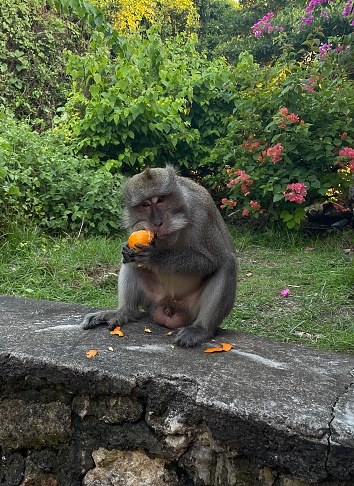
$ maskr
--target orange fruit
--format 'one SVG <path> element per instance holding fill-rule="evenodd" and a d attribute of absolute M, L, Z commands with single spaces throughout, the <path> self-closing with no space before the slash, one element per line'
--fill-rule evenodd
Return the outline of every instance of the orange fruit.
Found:
<path fill-rule="evenodd" d="M 129 236 L 128 241 L 128 246 L 131 248 L 135 247 L 134 248 L 138 250 L 139 250 L 135 245 L 137 244 L 148 245 L 151 243 L 154 237 L 154 233 L 152 231 L 148 230 L 140 230 L 134 232 Z"/>

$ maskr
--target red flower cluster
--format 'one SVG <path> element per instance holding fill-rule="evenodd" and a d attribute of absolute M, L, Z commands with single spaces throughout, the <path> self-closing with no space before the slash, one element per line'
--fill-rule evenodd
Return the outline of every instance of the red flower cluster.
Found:
<path fill-rule="evenodd" d="M 237 201 L 235 201 L 232 199 L 223 198 L 222 201 L 221 199 L 222 205 L 221 204 L 220 208 L 223 209 L 226 207 L 230 207 L 228 206 L 235 207 L 237 205 Z"/>
<path fill-rule="evenodd" d="M 251 200 L 249 204 L 250 204 L 251 207 L 255 209 L 261 214 L 264 212 L 261 206 L 258 202 L 254 201 Z M 244 208 L 242 212 L 242 216 L 246 217 L 249 216 L 250 210 L 246 208 Z"/>
<path fill-rule="evenodd" d="M 260 212 L 264 212 L 263 211 L 261 208 L 260 204 L 258 202 L 254 201 L 251 200 L 250 203 L 251 206 L 256 209 L 260 211 Z"/>
<path fill-rule="evenodd" d="M 307 189 L 304 183 L 295 183 L 291 184 L 287 184 L 286 191 L 290 191 L 288 193 L 283 191 L 283 195 L 285 199 L 287 199 L 292 202 L 296 202 L 296 203 L 300 204 L 305 201 L 305 197 L 307 193 Z"/>
<path fill-rule="evenodd" d="M 263 158 L 267 156 L 270 156 L 273 163 L 275 164 L 281 160 L 282 159 L 281 154 L 284 148 L 280 143 L 277 143 L 274 147 L 270 147 L 266 150 L 262 151 L 262 155 L 258 157 L 258 162 L 263 162 Z"/>
<path fill-rule="evenodd" d="M 254 180 L 250 178 L 250 174 L 249 176 L 244 170 L 235 170 L 234 173 L 235 176 L 239 176 L 234 179 L 230 180 L 226 187 L 230 188 L 236 184 L 240 184 L 240 187 L 242 192 L 244 196 L 246 196 L 250 194 L 250 192 L 248 188 L 253 184 Z"/>
<path fill-rule="evenodd" d="M 280 114 L 283 115 L 280 119 L 280 123 L 279 128 L 286 128 L 286 122 L 290 122 L 304 124 L 304 120 L 300 120 L 299 116 L 293 113 L 289 114 L 289 110 L 285 107 L 280 109 Z"/>
<path fill-rule="evenodd" d="M 344 163 L 346 165 L 348 162 L 348 166 L 351 172 L 354 173 L 354 149 L 349 147 L 346 147 L 346 148 L 339 150 L 339 156 L 346 157 L 350 158 L 349 162 L 345 161 L 341 161 L 340 163 L 343 167 Z"/>
<path fill-rule="evenodd" d="M 320 78 L 320 76 L 318 75 L 312 75 L 307 79 L 305 80 L 300 83 L 302 89 L 308 90 L 307 91 L 307 92 L 312 93 L 315 91 L 314 87 Z"/>
<path fill-rule="evenodd" d="M 251 135 L 249 138 L 249 141 L 245 142 L 240 146 L 246 149 L 251 153 L 255 150 L 261 146 L 261 142 L 257 141 L 253 142 L 253 138 L 255 138 Z"/>

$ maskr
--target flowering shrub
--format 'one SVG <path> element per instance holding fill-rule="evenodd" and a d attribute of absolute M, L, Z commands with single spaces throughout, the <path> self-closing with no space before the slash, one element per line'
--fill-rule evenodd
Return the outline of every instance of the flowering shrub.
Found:
<path fill-rule="evenodd" d="M 221 200 L 221 208 L 229 213 L 241 217 L 264 217 L 282 221 L 289 228 L 298 228 L 305 217 L 305 207 L 317 201 L 324 200 L 329 189 L 345 192 L 351 182 L 351 174 L 354 170 L 354 149 L 350 148 L 354 141 L 354 126 L 351 118 L 346 116 L 354 109 L 349 87 L 339 89 L 336 81 L 337 89 L 331 89 L 334 83 L 319 72 L 303 78 L 301 73 L 289 74 L 287 81 L 288 90 L 284 89 L 284 83 L 279 88 L 275 87 L 274 79 L 279 79 L 275 67 L 273 73 L 269 73 L 269 83 L 263 76 L 263 84 L 258 86 L 257 76 L 261 75 L 256 67 L 249 63 L 247 73 L 255 79 L 255 92 L 239 92 L 235 90 L 235 103 L 238 107 L 237 116 L 230 118 L 229 135 L 219 141 L 213 153 L 214 160 L 229 165 L 224 170 L 226 195 Z M 272 110 L 272 103 L 286 100 L 284 94 L 291 90 L 287 105 L 273 110 L 273 115 L 267 113 L 268 106 Z M 332 123 L 327 123 L 330 116 Z M 223 180 L 220 175 L 219 184 Z M 346 106 L 342 101 L 344 97 Z"/>
<path fill-rule="evenodd" d="M 270 21 L 274 16 L 274 12 L 270 12 L 262 18 L 259 22 L 253 25 L 253 32 L 256 37 L 260 37 L 266 30 L 268 33 L 272 33 L 274 30 L 283 31 L 283 27 L 277 25 L 273 26 Z"/>
<path fill-rule="evenodd" d="M 222 209 L 230 207 L 244 217 L 252 216 L 257 218 L 264 213 L 281 220 L 290 228 L 298 228 L 305 215 L 305 206 L 324 196 L 330 187 L 349 185 L 348 171 L 354 173 L 354 149 L 349 147 L 337 150 L 333 146 L 333 151 L 338 154 L 333 158 L 331 174 L 320 174 L 321 169 L 313 164 L 311 154 L 307 154 L 308 165 L 305 160 L 306 149 L 312 151 L 316 149 L 310 135 L 310 124 L 301 119 L 299 115 L 283 107 L 273 116 L 272 121 L 266 126 L 264 131 L 270 141 L 256 141 L 253 135 L 240 145 L 238 153 L 243 155 L 238 160 L 234 169 L 227 168 L 226 172 L 230 178 L 226 186 L 229 190 L 229 197 L 222 199 Z M 337 145 L 346 140 L 347 135 L 342 134 L 336 142 Z M 347 169 L 340 172 L 339 168 Z"/>
<path fill-rule="evenodd" d="M 309 49 L 312 53 L 317 52 L 319 61 L 324 61 L 328 55 L 336 56 L 340 53 L 345 53 L 350 54 L 350 46 L 342 43 L 347 43 L 352 44 L 352 34 L 344 35 L 346 29 L 344 28 L 343 35 L 335 37 L 328 37 L 328 42 L 322 42 L 320 45 L 320 37 L 327 37 L 321 32 L 327 25 L 337 25 L 336 18 L 341 15 L 344 21 L 348 23 L 349 29 L 354 26 L 354 0 L 341 1 L 335 0 L 310 0 L 306 8 L 297 29 L 302 29 L 307 26 L 311 25 L 315 20 L 317 15 L 321 19 L 320 26 L 316 25 L 316 29 L 319 29 L 315 38 L 312 33 L 302 45 L 309 45 Z M 291 43 L 294 36 L 294 32 L 285 32 L 283 27 L 276 25 L 272 25 L 276 22 L 273 12 L 268 12 L 260 21 L 253 25 L 252 32 L 258 38 L 265 32 L 273 34 L 273 41 L 274 44 L 284 45 L 284 40 L 288 36 L 287 42 Z M 278 36 L 274 36 L 277 32 L 284 32 L 283 40 Z M 285 20 L 283 16 L 280 13 L 280 19 Z M 338 12 L 338 3 L 340 8 L 340 12 Z"/>
<path fill-rule="evenodd" d="M 308 42 L 311 57 L 301 64 L 290 60 L 286 54 L 276 63 L 263 69 L 255 63 L 252 56 L 246 53 L 241 54 L 235 70 L 230 78 L 228 88 L 235 107 L 228 124 L 228 135 L 218 140 L 210 158 L 219 168 L 219 176 L 213 180 L 215 186 L 224 184 L 224 192 L 221 206 L 225 212 L 241 217 L 256 217 L 262 216 L 275 220 L 280 220 L 289 228 L 298 228 L 305 217 L 305 206 L 323 201 L 331 195 L 341 193 L 345 196 L 354 179 L 354 124 L 352 114 L 354 110 L 353 84 L 344 69 L 346 63 L 339 63 L 339 58 L 350 60 L 351 50 L 348 46 L 353 40 L 353 34 L 341 37 L 341 42 L 324 37 L 322 45 L 313 35 Z M 303 26 L 312 23 L 321 6 L 320 16 L 326 21 L 340 1 L 311 0 L 302 19 Z M 264 33 L 283 32 L 276 25 L 274 14 L 270 12 L 253 26 L 253 34 L 258 38 Z M 353 27 L 354 0 L 346 1 L 342 14 Z M 286 33 L 276 36 L 273 42 L 281 42 L 285 40 Z M 351 69 L 350 61 L 346 66 Z"/>
<path fill-rule="evenodd" d="M 304 27 L 303 26 L 311 24 L 314 20 L 315 16 L 315 10 L 317 6 L 323 4 L 327 4 L 335 2 L 337 0 L 311 0 L 305 10 L 305 14 L 302 18 L 299 27 L 300 28 Z M 341 12 L 344 17 L 349 17 L 353 14 L 354 10 L 353 0 L 348 0 L 345 4 L 344 8 Z M 320 15 L 328 20 L 329 18 L 329 13 L 325 10 L 321 10 Z M 354 18 L 350 22 L 350 26 L 354 26 Z"/>
<path fill-rule="evenodd" d="M 222 199 L 222 209 L 229 207 L 235 208 L 244 217 L 252 216 L 257 218 L 264 213 L 272 214 L 276 219 L 280 217 L 286 223 L 289 228 L 298 227 L 304 215 L 303 203 L 306 203 L 307 188 L 305 182 L 298 180 L 293 183 L 290 168 L 291 160 L 286 152 L 291 148 L 290 138 L 294 138 L 294 134 L 305 139 L 309 126 L 295 113 L 289 113 L 288 108 L 284 107 L 277 112 L 272 121 L 266 128 L 265 132 L 269 135 L 270 143 L 264 141 L 255 141 L 253 135 L 240 145 L 245 154 L 249 153 L 250 158 L 244 156 L 239 167 L 249 166 L 247 173 L 244 168 L 226 169 L 230 179 L 226 185 L 230 192 L 230 197 Z M 294 209 L 293 214 L 287 210 L 287 206 L 291 207 L 294 203 L 303 207 Z M 306 178 L 306 171 L 297 170 L 298 177 Z M 282 141 L 269 145 L 280 137 Z"/>
<path fill-rule="evenodd" d="M 321 179 L 321 175 L 318 170 L 310 170 L 304 163 L 304 148 L 308 145 L 314 150 L 309 134 L 310 124 L 301 119 L 296 113 L 289 113 L 288 109 L 284 107 L 275 114 L 271 123 L 266 126 L 265 131 L 269 136 L 271 142 L 281 139 L 281 143 L 279 142 L 266 148 L 267 141 L 255 141 L 253 136 L 239 146 L 244 151 L 244 156 L 240 158 L 235 169 L 227 168 L 226 172 L 230 178 L 226 186 L 230 191 L 230 197 L 222 199 L 221 208 L 238 207 L 237 211 L 244 217 L 253 216 L 258 218 L 260 214 L 266 213 L 276 219 L 280 218 L 289 228 L 298 228 L 305 215 L 305 206 L 324 195 L 332 185 L 345 187 L 345 182 L 349 183 L 348 172 L 354 173 L 354 149 L 349 147 L 337 151 L 337 168 L 345 168 L 345 171 L 332 171 L 332 178 L 327 174 Z M 342 134 L 340 140 L 344 141 L 347 135 Z M 249 167 L 246 173 L 245 166 Z M 297 159 L 293 158 L 296 153 Z"/>

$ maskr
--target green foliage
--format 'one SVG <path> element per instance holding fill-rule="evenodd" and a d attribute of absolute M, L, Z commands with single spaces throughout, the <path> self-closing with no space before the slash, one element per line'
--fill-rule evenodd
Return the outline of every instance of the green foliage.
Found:
<path fill-rule="evenodd" d="M 122 175 L 113 175 L 103 168 L 97 171 L 89 159 L 76 157 L 72 153 L 71 149 L 65 146 L 62 135 L 49 131 L 41 135 L 33 131 L 24 123 L 18 123 L 9 115 L 1 114 L 0 121 L 0 175 L 1 179 L 0 202 L 2 209 L 0 223 L 2 227 L 15 220 L 19 224 L 34 224 L 46 228 L 55 233 L 83 231 L 100 234 L 107 234 L 120 229 Z"/>
<path fill-rule="evenodd" d="M 250 55 L 242 55 L 230 81 L 230 90 L 235 105 L 233 115 L 229 120 L 227 137 L 219 139 L 211 155 L 211 159 L 218 168 L 218 176 L 206 181 L 226 188 L 223 206 L 231 207 L 234 214 L 247 216 L 252 213 L 255 217 L 266 213 L 276 220 L 282 219 L 288 228 L 297 228 L 305 215 L 304 206 L 323 199 L 330 188 L 336 193 L 341 192 L 345 195 L 349 185 L 352 181 L 349 169 L 339 165 L 339 150 L 354 145 L 354 122 L 352 116 L 354 109 L 354 100 L 351 94 L 352 84 L 343 77 L 334 78 L 326 63 L 314 64 L 307 72 L 294 62 L 285 69 L 283 63 L 266 69 L 255 63 Z M 306 189 L 299 186 L 294 189 L 286 189 L 289 184 L 304 184 Z M 229 168 L 222 177 L 222 166 Z M 293 191 L 289 198 L 283 194 Z"/>
<path fill-rule="evenodd" d="M 57 105 L 64 103 L 67 80 L 62 57 L 62 52 L 65 47 L 76 51 L 84 46 L 80 30 L 66 18 L 61 19 L 49 13 L 40 0 L 14 0 L 10 2 L 6 0 L 0 0 L 0 104 L 10 108 L 20 118 L 29 118 L 38 128 L 42 128 L 41 121 L 50 126 Z"/>
<path fill-rule="evenodd" d="M 99 32 L 103 32 L 106 38 L 107 42 L 113 44 L 118 41 L 119 43 L 119 36 L 112 26 L 106 19 L 102 11 L 97 6 L 93 4 L 98 2 L 93 2 L 91 3 L 84 0 L 47 0 L 46 3 L 51 7 L 55 7 L 57 11 L 61 16 L 63 15 L 75 16 L 79 18 L 81 24 L 88 24 L 94 29 Z"/>
<path fill-rule="evenodd" d="M 181 38 L 163 43 L 159 35 L 150 29 L 146 38 L 136 35 L 127 37 L 113 56 L 106 47 L 100 34 L 96 35 L 86 56 L 82 57 L 69 53 L 67 70 L 73 80 L 73 88 L 62 115 L 60 125 L 80 152 L 108 164 L 111 169 L 132 172 L 145 165 L 164 165 L 167 161 L 188 170 L 200 170 L 217 138 L 225 134 L 224 122 L 230 110 L 229 100 L 225 95 L 225 85 L 229 76 L 229 71 L 223 60 L 208 61 L 196 51 L 196 41 L 192 37 L 185 41 Z"/>

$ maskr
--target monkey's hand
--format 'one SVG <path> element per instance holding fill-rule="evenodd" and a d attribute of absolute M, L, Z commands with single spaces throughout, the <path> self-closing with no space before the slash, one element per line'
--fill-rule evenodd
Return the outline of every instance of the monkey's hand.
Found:
<path fill-rule="evenodd" d="M 126 245 L 122 247 L 123 264 L 129 263 L 133 263 L 136 262 L 136 258 L 135 260 L 136 255 L 138 252 L 139 251 L 134 248 L 131 248 L 127 245 Z"/>
<path fill-rule="evenodd" d="M 131 248 L 126 244 L 122 249 L 123 263 L 136 263 L 139 265 L 144 265 L 149 264 L 151 259 L 151 254 L 156 250 L 150 245 L 145 245 L 137 244 L 135 247 L 139 249 Z"/>

